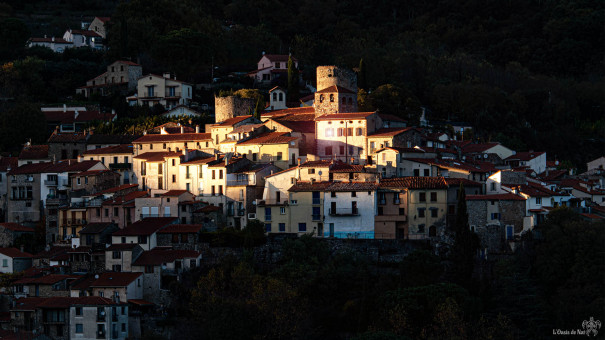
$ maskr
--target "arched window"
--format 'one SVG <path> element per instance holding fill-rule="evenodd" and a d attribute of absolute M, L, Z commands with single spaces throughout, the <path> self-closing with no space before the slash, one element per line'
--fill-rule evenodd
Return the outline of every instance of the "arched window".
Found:
<path fill-rule="evenodd" d="M 330 94 L 330 102 L 334 102 L 334 94 Z"/>
<path fill-rule="evenodd" d="M 273 101 L 277 101 L 277 94 L 275 91 L 272 95 L 273 99 Z"/>
<path fill-rule="evenodd" d="M 324 95 L 322 94 L 321 93 L 319 99 L 320 103 L 322 103 L 324 99 Z"/>

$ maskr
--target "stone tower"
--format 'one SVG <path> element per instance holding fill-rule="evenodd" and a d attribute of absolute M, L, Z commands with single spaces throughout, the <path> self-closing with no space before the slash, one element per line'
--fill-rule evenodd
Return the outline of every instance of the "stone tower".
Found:
<path fill-rule="evenodd" d="M 228 119 L 233 118 L 237 116 L 248 115 L 252 114 L 254 112 L 255 104 L 254 100 L 249 98 L 243 98 L 235 96 L 228 96 L 224 97 L 215 97 L 215 122 L 218 123 L 222 122 Z"/>
<path fill-rule="evenodd" d="M 342 112 L 357 112 L 357 81 L 356 74 L 352 71 L 347 69 L 343 69 L 336 66 L 319 66 L 317 69 L 317 90 L 314 103 L 315 111 L 315 115 L 318 116 L 325 114 L 330 114 Z"/>

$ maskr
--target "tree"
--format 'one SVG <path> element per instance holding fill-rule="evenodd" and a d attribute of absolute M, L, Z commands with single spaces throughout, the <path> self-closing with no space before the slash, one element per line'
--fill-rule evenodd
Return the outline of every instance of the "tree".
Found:
<path fill-rule="evenodd" d="M 232 95 L 237 96 L 242 98 L 246 98 L 253 99 L 255 103 L 254 111 L 250 113 L 256 117 L 256 118 L 260 118 L 260 113 L 264 110 L 265 104 L 265 99 L 258 89 L 241 89 L 232 93 Z M 226 94 L 229 95 L 231 94 Z"/>
<path fill-rule="evenodd" d="M 357 85 L 358 83 L 358 89 L 368 90 L 367 83 L 367 77 L 365 63 L 363 58 L 362 58 L 359 63 L 358 76 L 358 80 Z"/>
<path fill-rule="evenodd" d="M 466 197 L 464 187 L 461 182 L 459 189 L 457 212 L 454 227 L 455 238 L 451 255 L 451 259 L 453 263 L 451 270 L 452 277 L 455 282 L 467 287 L 470 283 L 474 267 L 474 262 L 476 251 L 478 247 L 478 239 L 475 233 L 470 230 L 468 219 L 468 215 L 466 203 Z"/>
<path fill-rule="evenodd" d="M 19 102 L 6 110 L 0 117 L 0 146 L 2 150 L 7 151 L 11 150 L 16 151 L 20 150 L 23 144 L 30 139 L 34 143 L 40 143 L 45 142 L 47 135 L 47 127 L 45 118 L 39 107 L 33 104 L 23 102 Z"/>
<path fill-rule="evenodd" d="M 31 34 L 26 24 L 21 20 L 14 18 L 4 18 L 0 20 L 0 62 L 12 60 L 20 56 L 24 51 L 27 41 Z"/>
<path fill-rule="evenodd" d="M 295 65 L 291 55 L 290 55 L 288 59 L 288 75 L 287 102 L 294 102 L 298 101 L 300 96 L 299 93 L 299 72 Z"/>

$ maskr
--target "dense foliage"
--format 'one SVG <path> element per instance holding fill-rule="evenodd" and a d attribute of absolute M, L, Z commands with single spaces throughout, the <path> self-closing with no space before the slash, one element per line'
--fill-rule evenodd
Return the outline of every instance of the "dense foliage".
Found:
<path fill-rule="evenodd" d="M 237 338 L 362 339 L 546 339 L 552 337 L 552 329 L 581 329 L 582 321 L 591 317 L 601 320 L 605 319 L 604 306 L 603 246 L 605 239 L 604 224 L 590 224 L 569 210 L 559 209 L 552 212 L 548 220 L 537 228 L 536 239 L 529 234 L 518 244 L 519 250 L 513 255 L 476 263 L 475 268 L 488 268 L 482 277 L 475 275 L 464 287 L 450 281 L 444 267 L 444 260 L 425 250 L 416 250 L 404 258 L 397 267 L 372 260 L 361 250 L 346 249 L 346 241 L 338 251 L 326 241 L 306 236 L 283 241 L 281 248 L 282 259 L 279 264 L 268 266 L 258 261 L 250 249 L 240 258 L 227 256 L 217 265 L 205 268 L 181 281 L 180 286 L 174 288 L 176 313 L 174 338 L 231 339 Z"/>

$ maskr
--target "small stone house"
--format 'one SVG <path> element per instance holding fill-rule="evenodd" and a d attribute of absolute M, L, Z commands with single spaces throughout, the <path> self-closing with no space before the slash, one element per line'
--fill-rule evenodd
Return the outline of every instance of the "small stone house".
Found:
<path fill-rule="evenodd" d="M 0 247 L 7 247 L 14 244 L 15 240 L 21 236 L 25 235 L 29 237 L 34 237 L 34 229 L 30 227 L 27 227 L 17 223 L 0 223 Z"/>
<path fill-rule="evenodd" d="M 32 266 L 32 261 L 33 255 L 21 251 L 15 248 L 0 248 L 0 273 L 17 273 L 26 270 Z"/>

